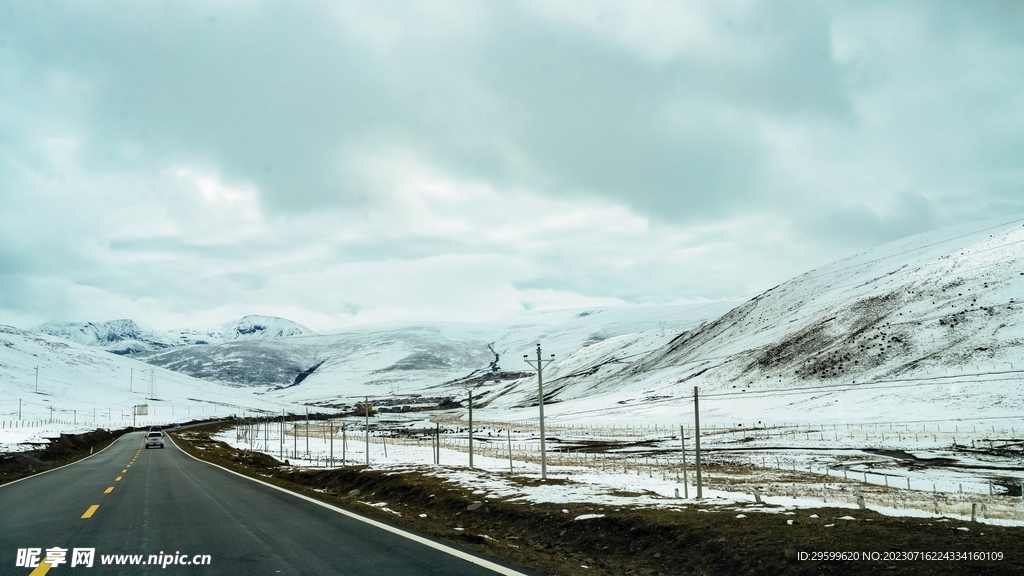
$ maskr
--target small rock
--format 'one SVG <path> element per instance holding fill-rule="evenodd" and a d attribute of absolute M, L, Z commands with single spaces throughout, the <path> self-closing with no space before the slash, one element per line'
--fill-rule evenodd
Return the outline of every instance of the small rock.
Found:
<path fill-rule="evenodd" d="M 482 503 L 476 502 L 478 503 L 472 503 L 467 506 L 466 510 L 469 511 L 474 511 L 482 507 Z"/>
<path fill-rule="evenodd" d="M 717 542 L 721 543 L 725 543 L 727 540 L 724 536 L 717 539 Z"/>
<path fill-rule="evenodd" d="M 358 489 L 354 489 L 348 492 L 348 497 L 355 497 L 359 495 L 360 494 L 360 490 Z"/>

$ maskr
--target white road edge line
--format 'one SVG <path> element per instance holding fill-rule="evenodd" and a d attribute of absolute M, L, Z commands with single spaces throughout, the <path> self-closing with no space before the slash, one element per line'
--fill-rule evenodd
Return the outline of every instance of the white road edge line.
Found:
<path fill-rule="evenodd" d="M 37 473 L 6 483 L 0 485 L 1 488 L 26 480 L 40 476 L 46 473 L 55 471 L 84 461 L 101 453 L 112 446 L 126 435 L 132 433 L 130 432 L 117 438 L 107 446 L 99 451 L 79 460 L 54 468 Z"/>
<path fill-rule="evenodd" d="M 333 511 L 411 540 L 418 543 L 491 570 L 504 576 L 527 576 L 526 574 L 483 559 L 417 535 L 399 529 L 394 527 L 292 491 L 245 475 L 216 464 L 202 460 L 180 449 L 168 434 L 168 439 L 184 454 L 202 463 L 216 467 L 238 476 L 307 501 Z"/>

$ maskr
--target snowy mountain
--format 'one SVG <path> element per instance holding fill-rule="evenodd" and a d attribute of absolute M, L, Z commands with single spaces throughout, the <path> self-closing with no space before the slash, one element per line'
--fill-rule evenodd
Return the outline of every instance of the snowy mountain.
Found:
<path fill-rule="evenodd" d="M 546 352 L 563 357 L 602 340 L 653 329 L 651 347 L 669 340 L 675 330 L 698 323 L 701 318 L 717 315 L 729 308 L 727 303 L 698 306 L 622 307 L 618 308 L 533 312 L 498 321 L 475 323 L 436 323 L 367 325 L 331 334 L 318 334 L 172 348 L 136 356 L 144 361 L 204 379 L 247 386 L 262 386 L 280 389 L 272 394 L 286 401 L 337 403 L 366 396 L 384 396 L 398 393 L 434 396 L 464 395 L 466 385 L 499 379 L 515 379 L 531 371 L 521 356 L 543 341 Z"/>
<path fill-rule="evenodd" d="M 311 330 L 290 320 L 273 316 L 257 315 L 248 315 L 240 319 L 205 328 L 193 328 L 174 330 L 168 333 L 176 345 L 213 344 L 228 342 L 259 340 L 311 334 Z"/>
<path fill-rule="evenodd" d="M 90 429 L 98 427 L 118 428 L 132 424 L 133 405 L 148 404 L 148 414 L 138 419 L 138 423 L 165 423 L 212 415 L 223 415 L 263 409 L 275 413 L 287 407 L 235 388 L 196 379 L 105 351 L 52 336 L 0 325 L 0 419 L 8 429 L 12 420 L 19 420 L 21 427 L 28 422 L 59 420 Z M 9 449 L 0 443 L 0 452 Z"/>
<path fill-rule="evenodd" d="M 551 366 L 545 377 L 547 401 L 565 401 L 556 412 L 581 414 L 603 407 L 606 417 L 619 408 L 675 416 L 688 404 L 694 385 L 713 397 L 712 409 L 737 420 L 756 414 L 763 418 L 862 417 L 865 409 L 874 417 L 895 417 L 912 412 L 956 418 L 971 413 L 994 413 L 1024 409 L 1024 390 L 1019 386 L 1024 360 L 1024 218 L 1011 221 L 979 223 L 910 237 L 811 271 L 757 296 L 716 319 L 680 333 L 664 344 L 647 351 L 649 333 L 633 334 L 596 343 Z M 493 389 L 491 406 L 511 408 L 537 403 L 535 379 L 524 379 Z"/>
<path fill-rule="evenodd" d="M 85 345 L 103 347 L 111 351 L 117 351 L 126 350 L 132 347 L 164 347 L 168 345 L 165 335 L 152 331 L 146 331 L 133 321 L 129 319 L 121 319 L 102 322 L 55 322 L 43 324 L 37 327 L 35 331 Z"/>
<path fill-rule="evenodd" d="M 156 351 L 174 347 L 240 341 L 258 340 L 311 334 L 309 329 L 287 319 L 261 315 L 248 315 L 240 319 L 204 328 L 187 328 L 164 331 L 145 330 L 133 321 L 128 319 L 99 322 L 55 322 L 43 324 L 34 329 L 38 332 L 54 336 L 85 345 L 102 347 L 109 352 L 132 356 L 145 355 Z"/>

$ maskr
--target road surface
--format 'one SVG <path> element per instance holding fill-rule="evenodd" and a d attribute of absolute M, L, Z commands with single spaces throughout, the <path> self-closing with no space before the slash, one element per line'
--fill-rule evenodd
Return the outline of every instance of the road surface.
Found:
<path fill-rule="evenodd" d="M 0 574 L 132 574 L 194 574 L 373 575 L 444 576 L 514 574 L 526 571 L 498 567 L 479 557 L 463 558 L 443 545 L 433 547 L 281 491 L 196 460 L 167 441 L 164 449 L 144 449 L 142 432 L 127 434 L 103 451 L 75 464 L 0 487 Z M 65 550 L 64 563 L 41 563 L 37 568 L 16 566 L 36 548 L 41 558 L 54 548 Z M 85 565 L 88 549 L 95 549 L 91 569 Z M 50 554 L 60 560 L 59 549 Z"/>

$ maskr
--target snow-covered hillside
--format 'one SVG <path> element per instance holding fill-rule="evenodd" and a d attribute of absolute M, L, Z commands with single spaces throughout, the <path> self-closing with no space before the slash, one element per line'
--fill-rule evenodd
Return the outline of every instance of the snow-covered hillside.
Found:
<path fill-rule="evenodd" d="M 57 420 L 88 429 L 100 427 L 119 428 L 132 423 L 133 405 L 148 404 L 149 415 L 137 419 L 139 424 L 161 423 L 264 409 L 276 413 L 287 407 L 238 389 L 200 380 L 90 347 L 49 336 L 0 325 L 0 429 L 8 430 L 34 422 L 42 423 Z M 12 448 L 0 445 L 0 453 Z"/>
<path fill-rule="evenodd" d="M 36 327 L 35 331 L 90 346 L 99 346 L 110 352 L 132 356 L 147 355 L 157 351 L 175 347 L 241 341 L 251 341 L 302 335 L 312 333 L 309 329 L 290 320 L 277 317 L 260 315 L 248 315 L 240 319 L 202 328 L 185 328 L 165 331 L 145 330 L 129 318 L 100 322 L 50 322 Z"/>
<path fill-rule="evenodd" d="M 203 379 L 242 385 L 280 388 L 269 394 L 284 401 L 334 404 L 347 403 L 366 396 L 376 397 L 417 394 L 433 398 L 465 395 L 463 384 L 514 378 L 531 370 L 521 357 L 543 341 L 545 353 L 564 358 L 580 349 L 608 339 L 644 332 L 640 350 L 650 350 L 668 341 L 680 328 L 698 324 L 703 318 L 714 317 L 729 308 L 728 302 L 707 305 L 630 307 L 532 312 L 499 321 L 472 323 L 435 323 L 368 325 L 335 333 L 173 348 L 137 357 L 145 361 Z"/>
<path fill-rule="evenodd" d="M 143 349 L 164 347 L 170 345 L 165 335 L 152 331 L 146 331 L 130 319 L 119 319 L 102 322 L 56 322 L 46 323 L 36 327 L 35 331 L 85 345 L 102 347 L 110 351 L 130 351 L 134 348 Z"/>
<path fill-rule="evenodd" d="M 581 350 L 550 367 L 545 393 L 549 401 L 565 401 L 555 413 L 636 412 L 679 418 L 680 410 L 687 410 L 694 385 L 713 397 L 709 409 L 735 421 L 820 418 L 969 417 L 1020 413 L 1024 400 L 1020 376 L 1024 367 L 1024 307 L 1024 220 L 978 223 L 903 239 L 807 273 L 763 293 L 714 320 L 681 333 L 648 354 L 635 355 L 641 334 L 605 341 Z M 512 408 L 537 402 L 535 380 L 526 379 L 494 389 L 492 407 Z"/>
<path fill-rule="evenodd" d="M 240 319 L 205 328 L 196 328 L 182 329 L 170 331 L 176 345 L 207 344 L 240 341 L 248 341 L 304 335 L 313 333 L 309 329 L 290 320 L 273 316 L 257 315 L 248 315 Z"/>

